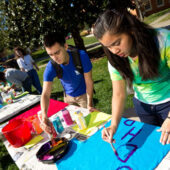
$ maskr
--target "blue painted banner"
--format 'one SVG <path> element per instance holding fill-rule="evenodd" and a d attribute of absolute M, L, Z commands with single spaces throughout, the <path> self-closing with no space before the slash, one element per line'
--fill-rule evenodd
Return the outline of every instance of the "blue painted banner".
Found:
<path fill-rule="evenodd" d="M 161 133 L 156 131 L 159 127 L 154 126 L 135 121 L 122 118 L 117 131 L 114 137 L 116 139 L 116 143 L 114 145 L 118 154 L 119 155 L 115 155 L 109 143 L 103 141 L 101 137 L 101 130 L 100 130 L 86 141 L 82 142 L 73 139 L 70 143 L 70 147 L 68 153 L 60 160 L 56 162 L 56 164 L 59 170 L 106 170 L 104 169 L 111 170 L 144 170 L 142 169 L 152 170 L 157 167 L 157 166 L 168 152 L 170 149 L 170 144 L 166 145 L 162 145 L 159 141 L 160 139 Z M 106 127 L 110 125 L 110 121 L 106 125 Z"/>

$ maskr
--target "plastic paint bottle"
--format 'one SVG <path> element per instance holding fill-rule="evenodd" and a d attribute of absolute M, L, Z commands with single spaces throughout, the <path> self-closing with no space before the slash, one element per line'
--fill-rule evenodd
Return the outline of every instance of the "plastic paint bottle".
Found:
<path fill-rule="evenodd" d="M 16 93 L 14 89 L 10 89 L 10 91 L 8 93 L 11 95 L 12 99 L 15 99 Z"/>
<path fill-rule="evenodd" d="M 12 97 L 10 93 L 7 93 L 5 97 L 5 100 L 7 104 L 9 104 L 13 103 Z"/>
<path fill-rule="evenodd" d="M 32 119 L 32 124 L 36 134 L 41 134 L 43 131 L 40 126 L 40 120 L 36 117 L 38 116 L 34 117 L 33 121 Z"/>
<path fill-rule="evenodd" d="M 62 110 L 62 115 L 64 120 L 67 126 L 68 125 L 69 126 L 73 124 L 73 121 L 69 112 L 66 108 Z"/>
<path fill-rule="evenodd" d="M 2 92 L 1 95 L 3 102 L 3 103 L 6 102 L 6 93 Z"/>
<path fill-rule="evenodd" d="M 75 119 L 76 122 L 79 128 L 79 129 L 83 130 L 83 129 L 87 128 L 86 122 L 84 118 L 82 113 L 79 111 L 78 111 L 74 113 Z"/>
<path fill-rule="evenodd" d="M 61 133 L 64 129 L 60 119 L 58 115 L 57 117 L 52 120 L 53 125 L 56 131 L 56 132 Z"/>

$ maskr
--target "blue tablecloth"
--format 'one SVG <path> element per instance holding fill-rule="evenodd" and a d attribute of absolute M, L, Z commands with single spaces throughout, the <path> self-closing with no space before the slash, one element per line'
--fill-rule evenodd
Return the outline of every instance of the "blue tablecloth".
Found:
<path fill-rule="evenodd" d="M 118 153 L 118 156 L 116 156 L 111 147 L 109 143 L 103 141 L 101 137 L 101 130 L 100 130 L 84 142 L 81 142 L 73 139 L 70 143 L 70 147 L 68 153 L 60 160 L 56 162 L 56 164 L 59 170 L 106 170 L 104 169 L 111 170 L 143 170 L 144 168 L 148 170 L 153 170 L 160 163 L 163 158 L 170 150 L 170 145 L 163 145 L 159 142 L 161 133 L 156 131 L 159 127 L 154 126 L 122 118 L 120 124 L 116 133 L 114 137 L 116 139 L 116 143 L 114 145 Z M 106 126 L 106 127 L 110 125 L 109 121 Z"/>

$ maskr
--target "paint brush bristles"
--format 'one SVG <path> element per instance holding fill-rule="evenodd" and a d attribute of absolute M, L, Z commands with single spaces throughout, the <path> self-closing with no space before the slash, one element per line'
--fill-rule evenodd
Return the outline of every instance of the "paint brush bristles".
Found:
<path fill-rule="evenodd" d="M 117 152 L 112 143 L 110 143 L 111 146 L 115 154 L 118 155 Z M 105 127 L 104 125 L 103 127 L 105 130 L 107 136 L 110 140 L 110 137 L 106 128 Z"/>

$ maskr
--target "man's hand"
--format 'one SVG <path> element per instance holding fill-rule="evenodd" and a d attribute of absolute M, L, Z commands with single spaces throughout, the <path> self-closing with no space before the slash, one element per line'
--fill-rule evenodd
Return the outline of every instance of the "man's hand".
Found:
<path fill-rule="evenodd" d="M 90 112 L 98 111 L 98 112 L 100 111 L 95 108 L 91 106 L 88 106 L 89 113 Z"/>
<path fill-rule="evenodd" d="M 163 123 L 160 129 L 156 130 L 160 132 L 161 131 L 162 132 L 161 136 L 160 141 L 163 145 L 168 144 L 170 144 L 170 119 L 168 118 L 166 118 Z"/>
<path fill-rule="evenodd" d="M 52 133 L 51 128 L 51 123 L 47 117 L 43 117 L 45 118 L 42 118 L 41 123 L 40 125 L 43 130 L 47 133 L 50 134 Z"/>

